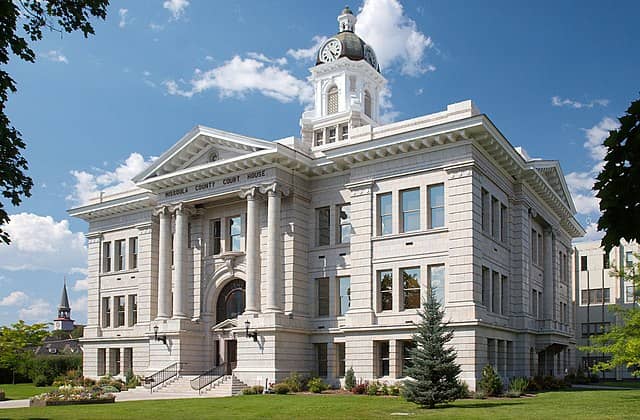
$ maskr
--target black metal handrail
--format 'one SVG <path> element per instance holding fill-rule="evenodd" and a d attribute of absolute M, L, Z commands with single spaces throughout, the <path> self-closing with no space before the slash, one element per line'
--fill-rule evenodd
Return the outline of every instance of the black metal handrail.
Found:
<path fill-rule="evenodd" d="M 177 376 L 180 372 L 180 362 L 176 362 L 155 373 L 150 376 L 144 378 L 145 387 L 149 387 L 151 394 L 155 388 L 161 385 L 171 379 Z"/>
<path fill-rule="evenodd" d="M 215 367 L 193 379 L 190 382 L 192 389 L 197 391 L 200 393 L 202 389 L 206 387 L 225 375 L 227 368 L 227 364 L 225 363 Z"/>

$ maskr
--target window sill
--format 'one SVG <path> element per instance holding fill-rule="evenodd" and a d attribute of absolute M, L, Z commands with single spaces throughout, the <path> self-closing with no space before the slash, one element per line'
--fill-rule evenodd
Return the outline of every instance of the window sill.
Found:
<path fill-rule="evenodd" d="M 137 268 L 133 269 L 132 269 L 116 271 L 103 272 L 99 275 L 104 276 L 122 275 L 133 274 L 131 273 L 136 273 L 140 270 Z"/>
<path fill-rule="evenodd" d="M 394 234 L 390 234 L 375 236 L 372 237 L 372 241 L 376 241 L 392 239 L 413 237 L 422 235 L 426 235 L 442 233 L 448 232 L 448 227 L 443 227 L 441 228 L 436 228 L 432 229 L 398 233 Z"/>
<path fill-rule="evenodd" d="M 348 248 L 350 245 L 350 243 L 338 243 L 340 244 L 330 245 L 317 245 L 310 249 L 310 252 L 330 250 Z"/>

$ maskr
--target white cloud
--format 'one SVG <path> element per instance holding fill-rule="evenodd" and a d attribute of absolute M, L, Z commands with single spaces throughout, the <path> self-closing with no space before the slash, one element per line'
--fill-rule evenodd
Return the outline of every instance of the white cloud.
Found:
<path fill-rule="evenodd" d="M 281 66 L 283 66 L 287 64 L 287 60 L 285 57 L 277 58 L 273 59 L 268 57 L 261 53 L 251 52 L 247 53 L 247 55 L 250 58 L 270 64 L 275 64 Z"/>
<path fill-rule="evenodd" d="M 53 309 L 51 304 L 47 302 L 42 299 L 35 299 L 30 305 L 19 310 L 19 318 L 26 321 L 43 322 L 48 321 L 51 317 L 53 313 Z"/>
<path fill-rule="evenodd" d="M 586 228 L 586 235 L 576 242 L 590 241 L 594 241 L 601 240 L 604 235 L 604 232 L 598 230 L 597 227 L 597 222 L 593 222 L 588 224 Z"/>
<path fill-rule="evenodd" d="M 28 300 L 28 296 L 24 292 L 20 291 L 14 291 L 0 300 L 0 306 L 20 306 L 25 304 Z"/>
<path fill-rule="evenodd" d="M 51 216 L 41 216 L 29 213 L 22 213 L 9 216 L 11 220 L 5 227 L 12 240 L 11 245 L 0 247 L 0 268 L 14 271 L 19 270 L 46 270 L 61 273 L 65 273 L 86 267 L 87 261 L 87 252 L 83 233 L 70 231 L 68 220 L 55 221 Z"/>
<path fill-rule="evenodd" d="M 187 97 L 212 89 L 217 90 L 221 98 L 232 97 L 242 98 L 248 93 L 257 92 L 285 103 L 297 100 L 301 103 L 306 103 L 311 101 L 313 93 L 311 86 L 305 81 L 298 79 L 288 71 L 276 65 L 270 65 L 254 58 L 242 58 L 236 55 L 230 60 L 219 66 L 204 72 L 199 69 L 194 70 L 194 77 L 187 83 L 191 86 L 185 89 L 180 87 L 176 81 L 171 80 L 163 82 L 169 94 Z"/>
<path fill-rule="evenodd" d="M 120 8 L 122 9 L 119 9 L 119 18 L 120 16 L 119 26 L 120 28 L 124 28 L 128 23 L 127 15 L 128 13 L 128 9 L 124 8 Z"/>
<path fill-rule="evenodd" d="M 418 96 L 419 96 L 423 94 L 424 93 L 424 89 L 422 88 L 418 88 L 420 89 L 417 89 L 415 93 L 417 97 Z"/>
<path fill-rule="evenodd" d="M 603 141 L 609 136 L 609 131 L 617 129 L 619 126 L 619 122 L 611 118 L 605 117 L 600 123 L 588 129 L 585 129 L 587 140 L 584 144 L 584 146 L 589 152 L 592 159 L 601 162 L 604 158 L 606 154 L 606 149 L 603 144 Z"/>
<path fill-rule="evenodd" d="M 60 51 L 56 50 L 51 50 L 49 51 L 42 54 L 42 55 L 49 60 L 55 62 L 63 63 L 68 64 L 69 62 L 66 56 L 63 55 Z"/>
<path fill-rule="evenodd" d="M 552 106 L 561 107 L 565 106 L 577 109 L 588 108 L 592 108 L 596 105 L 602 106 L 606 107 L 610 101 L 607 99 L 595 99 L 588 102 L 582 102 L 574 100 L 568 98 L 564 99 L 558 96 L 553 96 L 551 99 Z"/>
<path fill-rule="evenodd" d="M 402 5 L 396 0 L 366 0 L 357 17 L 356 33 L 372 47 L 376 53 L 379 63 L 383 69 L 397 64 L 402 74 L 416 76 L 427 72 L 436 70 L 434 66 L 423 62 L 427 50 L 433 46 L 431 38 L 418 30 L 416 22 L 405 15 Z"/>
<path fill-rule="evenodd" d="M 81 279 L 77 280 L 73 288 L 74 291 L 83 291 L 88 290 L 88 279 L 84 278 L 86 279 Z"/>
<path fill-rule="evenodd" d="M 66 197 L 67 199 L 81 205 L 85 204 L 95 197 L 102 191 L 107 194 L 111 194 L 126 191 L 135 188 L 135 184 L 130 180 L 136 175 L 144 170 L 156 158 L 151 158 L 146 161 L 140 153 L 132 152 L 128 158 L 113 171 L 105 171 L 100 169 L 96 169 L 97 173 L 92 173 L 85 171 L 70 171 L 76 180 L 73 193 Z"/>
<path fill-rule="evenodd" d="M 379 101 L 380 105 L 380 119 L 381 123 L 385 124 L 393 122 L 400 114 L 399 112 L 393 110 L 393 105 L 391 99 L 392 94 L 390 89 L 387 85 L 380 93 Z"/>
<path fill-rule="evenodd" d="M 289 49 L 286 53 L 296 60 L 308 60 L 316 57 L 317 52 L 323 43 L 327 40 L 327 36 L 317 36 L 317 35 L 312 38 L 313 45 L 311 47 L 303 49 Z"/>
<path fill-rule="evenodd" d="M 85 322 L 87 311 L 87 305 L 88 299 L 86 294 L 84 294 L 74 299 L 70 303 L 72 311 L 72 317 L 78 321 Z"/>
<path fill-rule="evenodd" d="M 189 6 L 190 2 L 187 0 L 167 0 L 163 2 L 163 7 L 171 12 L 173 20 L 177 20 L 184 16 L 185 10 Z"/>
<path fill-rule="evenodd" d="M 164 25 L 162 25 L 151 22 L 149 25 L 149 27 L 152 31 L 157 32 L 164 30 Z"/>

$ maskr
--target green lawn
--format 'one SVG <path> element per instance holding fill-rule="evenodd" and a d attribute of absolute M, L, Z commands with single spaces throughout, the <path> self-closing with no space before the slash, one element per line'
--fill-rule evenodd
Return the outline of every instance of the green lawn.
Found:
<path fill-rule="evenodd" d="M 0 418 L 94 419 L 141 418 L 184 419 L 201 418 L 235 418 L 252 419 L 265 418 L 286 419 L 319 418 L 336 419 L 389 418 L 392 413 L 410 413 L 412 418 L 481 419 L 533 418 L 537 419 L 556 418 L 597 419 L 640 418 L 640 390 L 608 390 L 590 391 L 568 391 L 543 393 L 531 398 L 510 399 L 466 400 L 455 402 L 449 407 L 432 410 L 421 409 L 398 398 L 343 395 L 291 395 L 245 396 L 226 398 L 139 401 L 103 405 L 13 409 L 0 409 Z"/>
<path fill-rule="evenodd" d="M 593 385 L 611 386 L 616 387 L 635 388 L 639 388 L 640 390 L 640 381 L 636 380 L 625 380 L 621 381 L 605 381 L 599 382 Z"/>
<path fill-rule="evenodd" d="M 57 387 L 37 387 L 30 383 L 25 383 L 21 384 L 0 384 L 0 389 L 5 390 L 5 398 L 13 400 L 18 399 L 25 399 L 30 397 L 36 395 L 55 389 Z M 0 418 L 2 417 L 0 414 Z"/>

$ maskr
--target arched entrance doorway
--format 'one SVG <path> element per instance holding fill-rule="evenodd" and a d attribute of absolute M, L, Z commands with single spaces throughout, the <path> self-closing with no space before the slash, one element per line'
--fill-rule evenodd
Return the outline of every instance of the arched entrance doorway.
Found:
<path fill-rule="evenodd" d="M 219 325 L 227 320 L 234 319 L 244 312 L 245 308 L 245 281 L 238 279 L 233 279 L 223 287 L 218 296 L 216 303 L 216 324 Z M 223 356 L 226 363 L 227 370 L 226 374 L 230 374 L 232 370 L 236 367 L 237 361 L 237 344 L 235 339 L 224 339 L 223 342 L 224 345 Z M 216 352 L 220 351 L 216 348 Z"/>

